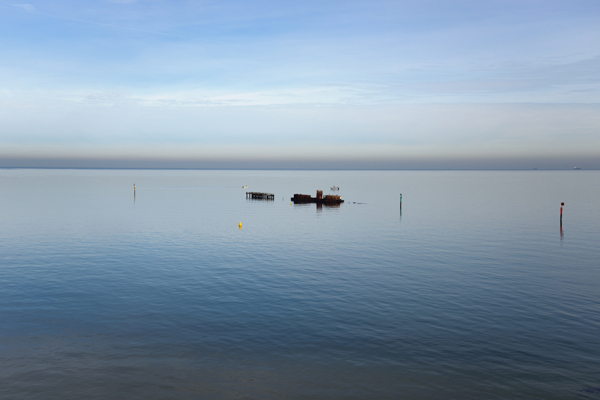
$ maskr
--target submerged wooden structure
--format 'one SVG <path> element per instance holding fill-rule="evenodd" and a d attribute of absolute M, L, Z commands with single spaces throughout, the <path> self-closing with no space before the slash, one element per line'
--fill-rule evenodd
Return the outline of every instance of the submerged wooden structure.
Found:
<path fill-rule="evenodd" d="M 251 192 L 246 192 L 246 197 L 247 199 L 266 200 L 274 200 L 274 194 L 272 193 Z"/>
<path fill-rule="evenodd" d="M 338 205 L 344 202 L 339 195 L 327 195 L 323 196 L 323 190 L 317 190 L 316 197 L 311 197 L 310 195 L 302 194 L 294 194 L 294 198 L 293 196 L 290 200 L 296 204 L 307 203 L 313 203 L 329 205 Z"/>

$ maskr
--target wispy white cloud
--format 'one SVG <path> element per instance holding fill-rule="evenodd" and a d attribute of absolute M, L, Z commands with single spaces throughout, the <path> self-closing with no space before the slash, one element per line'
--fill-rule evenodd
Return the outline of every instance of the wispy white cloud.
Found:
<path fill-rule="evenodd" d="M 28 12 L 34 12 L 36 11 L 36 7 L 30 4 L 12 4 L 13 6 L 24 10 Z"/>

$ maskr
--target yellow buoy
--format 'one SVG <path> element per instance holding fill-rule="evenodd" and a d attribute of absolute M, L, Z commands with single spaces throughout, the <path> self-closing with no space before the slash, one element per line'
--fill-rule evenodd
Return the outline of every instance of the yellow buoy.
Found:
<path fill-rule="evenodd" d="M 242 228 L 242 224 L 240 221 L 239 226 L 240 231 Z"/>

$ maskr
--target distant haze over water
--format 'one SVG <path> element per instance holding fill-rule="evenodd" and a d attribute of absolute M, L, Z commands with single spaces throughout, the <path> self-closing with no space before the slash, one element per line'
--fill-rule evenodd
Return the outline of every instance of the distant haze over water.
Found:
<path fill-rule="evenodd" d="M 231 150 L 234 156 L 229 155 L 200 157 L 170 157 L 167 153 L 159 157 L 152 156 L 126 157 L 89 157 L 83 158 L 71 155 L 65 157 L 59 154 L 35 158 L 8 156 L 0 159 L 0 168 L 51 168 L 168 169 L 262 169 L 277 170 L 281 169 L 300 170 L 570 170 L 576 168 L 587 170 L 600 170 L 600 158 L 593 156 L 574 156 L 566 155 L 531 157 L 502 156 L 474 157 L 447 156 L 437 157 L 410 154 L 405 157 L 390 155 L 388 151 L 378 157 L 374 152 L 365 151 L 362 156 L 337 154 L 335 148 L 327 147 L 328 155 L 322 148 L 317 152 L 311 149 L 284 149 L 280 151 L 271 151 L 268 156 L 256 148 L 248 151 Z"/>

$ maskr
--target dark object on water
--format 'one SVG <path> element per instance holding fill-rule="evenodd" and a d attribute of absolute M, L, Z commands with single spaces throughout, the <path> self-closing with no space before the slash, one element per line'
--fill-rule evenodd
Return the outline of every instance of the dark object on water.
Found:
<path fill-rule="evenodd" d="M 327 195 L 323 196 L 323 192 L 317 189 L 316 198 L 311 197 L 310 195 L 300 194 L 294 194 L 294 198 L 293 196 L 290 200 L 296 204 L 308 203 L 327 204 L 325 205 L 332 204 L 340 204 L 344 202 L 339 195 Z"/>
<path fill-rule="evenodd" d="M 272 193 L 251 192 L 246 192 L 246 198 L 249 199 L 268 200 L 274 200 L 274 194 Z"/>
<path fill-rule="evenodd" d="M 580 170 L 583 168 L 579 167 L 575 167 L 572 169 L 576 170 Z"/>
<path fill-rule="evenodd" d="M 563 210 L 564 202 L 561 202 L 560 215 L 560 225 L 562 228 L 562 224 Z"/>

